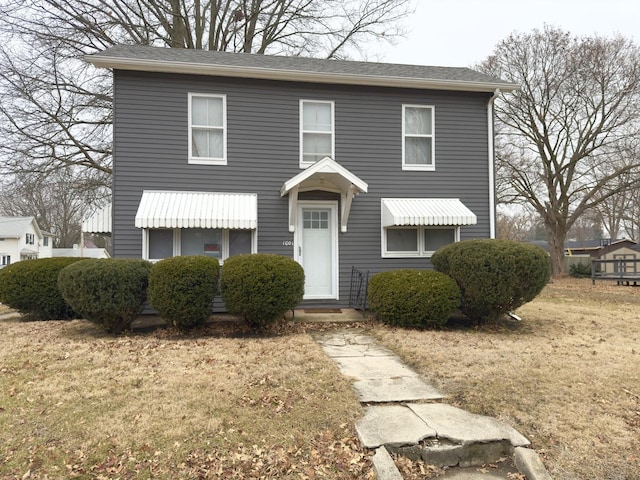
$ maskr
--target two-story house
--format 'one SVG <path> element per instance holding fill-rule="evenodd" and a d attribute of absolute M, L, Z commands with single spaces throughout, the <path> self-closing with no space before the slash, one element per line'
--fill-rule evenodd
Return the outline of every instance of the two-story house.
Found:
<path fill-rule="evenodd" d="M 0 217 L 0 268 L 10 264 L 23 260 L 39 258 L 48 258 L 52 256 L 53 243 L 54 237 L 50 233 L 41 231 L 34 217 Z"/>
<path fill-rule="evenodd" d="M 255 252 L 279 254 L 294 258 L 305 267 L 305 305 L 341 306 L 347 304 L 352 266 L 373 272 L 402 268 L 430 268 L 430 256 L 439 246 L 464 239 L 494 237 L 493 101 L 500 92 L 514 90 L 517 86 L 466 68 L 414 66 L 132 46 L 116 46 L 86 58 L 92 65 L 113 69 L 114 97 L 113 249 L 114 257 L 138 257 L 155 260 L 177 255 L 204 254 L 223 260 L 234 254 Z"/>

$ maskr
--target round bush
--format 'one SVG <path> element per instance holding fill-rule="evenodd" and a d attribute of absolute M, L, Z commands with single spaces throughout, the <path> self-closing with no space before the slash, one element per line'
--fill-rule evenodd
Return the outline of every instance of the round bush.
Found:
<path fill-rule="evenodd" d="M 58 286 L 64 298 L 83 318 L 100 325 L 109 333 L 119 333 L 130 328 L 132 323 L 141 312 L 145 301 L 151 265 L 148 261 L 136 259 L 88 259 L 73 264 L 63 269 L 58 278 Z"/>
<path fill-rule="evenodd" d="M 406 327 L 417 327 L 421 328 L 445 324 L 460 303 L 460 291 L 455 281 L 443 273 L 427 270 L 413 270 L 405 269 L 378 273 L 370 278 L 367 297 L 369 306 L 375 313 L 379 319 L 386 323 Z"/>
<path fill-rule="evenodd" d="M 0 270 L 0 302 L 20 312 L 25 320 L 50 320 L 75 318 L 77 315 L 63 297 L 57 286 L 58 273 L 64 268 L 83 259 L 71 257 L 57 257 L 20 261 L 7 266 Z"/>
<path fill-rule="evenodd" d="M 221 274 L 221 290 L 222 298 L 228 311 L 233 314 L 242 316 L 251 326 L 261 328 L 282 318 L 286 311 L 292 309 L 302 301 L 304 290 L 304 272 L 302 267 L 292 259 L 278 255 L 264 254 L 235 255 L 225 261 Z"/>
<path fill-rule="evenodd" d="M 205 321 L 211 315 L 211 305 L 218 290 L 219 268 L 219 263 L 217 259 L 205 256 L 182 256 L 164 259 L 153 265 L 149 279 L 148 296 L 150 304 L 162 318 L 179 328 L 190 328 Z"/>
<path fill-rule="evenodd" d="M 431 260 L 436 269 L 450 276 L 457 282 L 462 294 L 462 303 L 461 308 L 464 314 L 475 320 L 482 321 L 494 320 L 505 314 L 534 299 L 548 282 L 550 275 L 550 266 L 549 257 L 543 249 L 532 245 L 506 240 L 468 240 L 446 246 L 435 252 Z"/>

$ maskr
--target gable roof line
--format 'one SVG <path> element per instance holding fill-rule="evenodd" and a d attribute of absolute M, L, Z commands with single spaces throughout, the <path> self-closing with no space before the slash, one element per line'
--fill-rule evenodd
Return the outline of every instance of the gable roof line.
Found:
<path fill-rule="evenodd" d="M 143 46 L 117 45 L 102 52 L 84 56 L 85 60 L 97 67 L 125 70 L 246 78 L 314 83 L 361 85 L 403 88 L 491 92 L 497 89 L 507 92 L 519 89 L 518 85 L 465 68 L 451 67 L 438 67 L 321 59 L 301 57 L 290 57 L 196 50 L 173 49 Z"/>

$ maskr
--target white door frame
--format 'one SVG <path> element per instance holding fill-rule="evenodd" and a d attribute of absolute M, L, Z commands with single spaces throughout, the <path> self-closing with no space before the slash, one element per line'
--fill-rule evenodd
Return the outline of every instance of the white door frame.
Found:
<path fill-rule="evenodd" d="M 297 222 L 294 238 L 294 259 L 303 266 L 303 257 L 305 253 L 303 242 L 303 214 L 302 210 L 305 208 L 329 208 L 331 212 L 330 225 L 332 246 L 331 244 L 332 259 L 331 259 L 333 271 L 332 279 L 332 291 L 330 295 L 326 296 L 319 296 L 315 295 L 311 296 L 305 294 L 303 299 L 339 299 L 339 269 L 338 240 L 338 200 L 332 200 L 324 201 L 316 200 L 298 201 Z"/>

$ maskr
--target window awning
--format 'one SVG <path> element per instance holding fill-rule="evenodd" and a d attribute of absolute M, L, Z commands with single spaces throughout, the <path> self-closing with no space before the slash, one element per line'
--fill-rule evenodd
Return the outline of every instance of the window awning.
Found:
<path fill-rule="evenodd" d="M 458 199 L 432 199 L 382 198 L 382 227 L 395 226 L 422 226 L 453 225 L 457 226 L 464 225 L 473 225 L 477 223 L 477 216 Z"/>
<path fill-rule="evenodd" d="M 341 197 L 340 225 L 343 233 L 347 231 L 347 224 L 352 200 L 354 196 L 361 192 L 366 193 L 368 189 L 368 184 L 329 157 L 325 157 L 307 168 L 284 183 L 281 189 L 281 196 L 289 195 L 289 231 L 294 232 L 295 228 L 298 196 L 299 192 L 318 190 L 339 193 Z"/>
<path fill-rule="evenodd" d="M 112 208 L 110 203 L 95 212 L 92 216 L 86 219 L 82 224 L 82 231 L 86 233 L 96 233 L 100 234 L 105 233 L 111 233 L 112 229 L 111 223 L 112 221 Z"/>
<path fill-rule="evenodd" d="M 257 194 L 251 193 L 224 193 L 169 191 L 144 191 L 135 219 L 135 226 L 139 228 L 214 228 L 237 229 L 257 229 Z"/>

